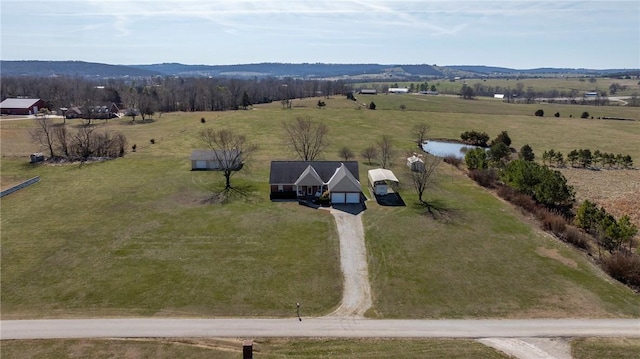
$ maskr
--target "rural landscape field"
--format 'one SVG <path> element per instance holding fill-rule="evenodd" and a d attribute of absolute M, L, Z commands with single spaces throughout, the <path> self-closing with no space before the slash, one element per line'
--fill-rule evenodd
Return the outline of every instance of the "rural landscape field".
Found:
<path fill-rule="evenodd" d="M 387 134 L 400 154 L 391 168 L 401 181 L 399 191 L 407 206 L 385 207 L 368 198 L 363 216 L 373 305 L 365 317 L 382 319 L 397 318 L 640 318 L 640 296 L 604 273 L 591 257 L 544 232 L 531 217 L 469 179 L 464 169 L 441 163 L 435 185 L 426 191 L 426 200 L 442 209 L 441 216 L 427 216 L 411 186 L 405 156 L 417 151 L 411 128 L 427 123 L 430 138 L 458 140 L 462 131 L 481 130 L 493 136 L 507 130 L 516 150 L 529 143 L 539 162 L 543 151 L 551 149 L 564 152 L 583 148 L 631 155 L 635 169 L 590 171 L 576 168 L 561 169 L 579 198 L 592 200 L 618 216 L 626 214 L 639 226 L 640 198 L 640 115 L 636 108 L 621 106 L 587 106 L 542 103 L 512 104 L 494 99 L 465 100 L 455 96 L 383 95 L 359 95 L 357 102 L 338 96 L 293 100 L 291 110 L 278 103 L 262 104 L 238 111 L 155 114 L 150 121 L 132 123 L 129 117 L 97 122 L 97 129 L 121 132 L 137 150 L 115 160 L 84 163 L 29 164 L 29 154 L 41 150 L 28 135 L 36 120 L 3 120 L 0 128 L 2 189 L 39 175 L 41 181 L 2 199 L 1 215 L 2 265 L 2 319 L 117 317 L 294 317 L 296 303 L 301 303 L 304 317 L 326 316 L 339 306 L 342 292 L 338 237 L 332 216 L 326 211 L 301 206 L 296 202 L 274 202 L 269 199 L 269 161 L 297 159 L 284 139 L 283 122 L 303 116 L 325 123 L 329 130 L 330 146 L 322 155 L 323 160 L 340 160 L 339 149 L 348 145 L 359 162 L 363 193 L 369 197 L 367 170 L 380 166 L 356 155 Z M 211 199 L 225 186 L 220 172 L 191 171 L 190 152 L 205 147 L 198 134 L 205 128 L 234 130 L 259 147 L 242 169 L 231 178 L 238 193 L 224 204 Z M 376 342 L 371 354 L 395 352 L 400 345 L 410 358 L 428 347 L 436 358 L 458 353 L 460 357 L 502 357 L 498 353 L 470 341 L 383 341 Z M 172 347 L 163 356 L 232 357 L 221 343 L 181 343 L 118 342 L 118 352 L 156 356 L 157 345 Z M 109 342 L 2 342 L 3 353 L 22 350 L 25 344 L 38 355 L 90 345 L 97 356 Z M 349 351 L 370 349 L 371 343 L 334 341 L 328 344 L 306 343 L 307 357 L 330 354 L 321 351 L 331 346 L 335 357 L 347 357 Z M 264 357 L 279 357 L 301 343 L 264 339 Z M 590 358 L 586 345 L 619 347 L 620 341 L 574 341 L 575 358 Z M 636 339 L 623 342 L 622 356 L 639 345 Z M 66 120 L 74 129 L 83 126 L 80 120 Z M 627 118 L 634 121 L 601 120 L 597 117 Z M 358 105 L 375 101 L 375 111 Z M 588 111 L 595 119 L 580 119 L 581 112 Z M 544 109 L 545 117 L 533 116 L 537 109 Z M 213 349 L 200 354 L 198 347 Z"/>

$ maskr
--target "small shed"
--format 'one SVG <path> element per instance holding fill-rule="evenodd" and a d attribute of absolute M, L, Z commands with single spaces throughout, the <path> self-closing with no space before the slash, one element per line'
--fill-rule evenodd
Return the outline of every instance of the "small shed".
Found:
<path fill-rule="evenodd" d="M 190 158 L 192 166 L 192 170 L 202 170 L 206 171 L 230 169 L 235 170 L 242 168 L 241 156 L 237 150 L 231 150 L 227 151 L 221 150 L 194 150 L 191 155 Z"/>
<path fill-rule="evenodd" d="M 380 168 L 376 169 L 368 170 L 368 176 L 369 184 L 375 195 L 385 195 L 389 193 L 389 182 L 395 183 L 399 183 L 399 181 L 392 171 L 387 169 Z"/>
<path fill-rule="evenodd" d="M 424 161 L 422 160 L 421 156 L 418 155 L 414 153 L 413 155 L 407 158 L 407 165 L 410 169 L 412 171 L 417 172 L 424 171 L 425 167 Z"/>

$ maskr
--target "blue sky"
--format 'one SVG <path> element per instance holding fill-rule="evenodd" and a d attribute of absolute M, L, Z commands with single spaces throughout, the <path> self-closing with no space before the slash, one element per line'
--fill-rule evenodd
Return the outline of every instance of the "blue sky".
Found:
<path fill-rule="evenodd" d="M 443 1 L 421 0 L 210 0 L 177 1 L 107 0 L 40 0 L 1 0 L 1 60 L 74 60 L 115 64 L 147 64 L 169 62 L 216 65 L 264 62 L 315 63 L 437 64 L 446 65 L 466 64 L 500 66 L 522 69 L 542 67 L 602 68 L 640 68 L 640 1 Z"/>

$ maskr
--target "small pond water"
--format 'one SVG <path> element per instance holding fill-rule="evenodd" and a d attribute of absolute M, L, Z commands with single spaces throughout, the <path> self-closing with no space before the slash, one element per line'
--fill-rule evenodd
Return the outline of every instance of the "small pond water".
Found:
<path fill-rule="evenodd" d="M 422 144 L 423 150 L 435 156 L 444 157 L 452 156 L 458 158 L 462 159 L 465 155 L 468 150 L 478 147 L 459 143 L 452 142 L 436 141 L 430 140 Z"/>

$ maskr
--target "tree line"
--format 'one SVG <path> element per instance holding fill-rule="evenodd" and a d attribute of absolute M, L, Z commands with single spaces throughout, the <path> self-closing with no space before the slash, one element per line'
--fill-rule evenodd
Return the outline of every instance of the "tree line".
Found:
<path fill-rule="evenodd" d="M 0 86 L 1 99 L 23 97 L 44 99 L 51 111 L 66 107 L 82 107 L 114 103 L 121 109 L 137 109 L 141 114 L 183 111 L 187 112 L 200 111 L 219 111 L 245 109 L 252 104 L 267 103 L 275 101 L 288 101 L 292 99 L 319 96 L 330 96 L 351 92 L 351 86 L 343 81 L 306 80 L 289 78 L 265 78 L 257 79 L 157 77 L 153 78 L 95 80 L 78 77 L 61 76 L 57 77 L 3 77 Z"/>
<path fill-rule="evenodd" d="M 566 157 L 559 151 L 552 149 L 543 152 L 542 157 L 543 164 L 555 165 L 557 167 L 561 167 L 565 166 L 567 162 L 573 167 L 579 167 L 586 168 L 590 167 L 611 169 L 614 168 L 621 168 L 628 169 L 633 166 L 633 161 L 630 155 L 608 153 L 598 150 L 592 151 L 589 149 L 574 149 L 569 152 Z"/>

